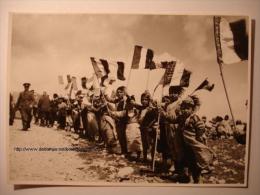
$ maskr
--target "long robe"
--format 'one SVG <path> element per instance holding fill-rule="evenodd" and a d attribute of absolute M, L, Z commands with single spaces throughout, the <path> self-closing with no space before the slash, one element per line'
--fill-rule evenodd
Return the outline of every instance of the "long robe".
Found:
<path fill-rule="evenodd" d="M 184 143 L 186 144 L 193 154 L 196 162 L 195 162 L 198 167 L 202 169 L 207 168 L 212 161 L 214 155 L 211 149 L 203 143 L 203 135 L 205 131 L 205 125 L 201 119 L 195 114 L 193 114 L 185 120 L 185 122 L 182 127 L 181 127 L 183 131 L 183 135 Z M 188 154 L 186 150 L 186 155 L 190 155 Z"/>
<path fill-rule="evenodd" d="M 166 109 L 165 124 L 165 131 L 167 143 L 167 146 L 170 151 L 169 151 L 173 160 L 177 162 L 182 163 L 182 162 L 184 158 L 184 146 L 183 135 L 182 131 L 179 127 L 179 125 L 177 121 L 177 115 L 179 108 L 179 100 L 168 105 Z"/>
<path fill-rule="evenodd" d="M 140 152 L 142 151 L 142 147 L 141 136 L 140 126 L 138 122 L 139 113 L 138 112 L 135 108 L 134 110 L 130 110 L 126 111 L 127 110 L 121 111 L 115 111 L 111 113 L 116 117 L 119 118 L 127 117 L 126 132 L 126 138 L 127 148 L 127 152 Z"/>

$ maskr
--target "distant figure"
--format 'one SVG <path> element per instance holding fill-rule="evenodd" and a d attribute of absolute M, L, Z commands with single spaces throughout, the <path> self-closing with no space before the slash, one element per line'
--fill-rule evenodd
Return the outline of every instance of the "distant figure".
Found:
<path fill-rule="evenodd" d="M 15 115 L 14 101 L 13 98 L 12 94 L 10 92 L 9 107 L 9 125 L 12 126 L 14 121 Z"/>
<path fill-rule="evenodd" d="M 42 96 L 40 98 L 38 104 L 40 123 L 41 126 L 48 126 L 49 124 L 49 122 L 50 108 L 51 110 L 50 106 L 51 102 L 50 101 L 49 95 L 44 91 Z"/>
<path fill-rule="evenodd" d="M 231 122 L 228 115 L 225 115 L 223 122 L 226 130 L 227 136 L 229 136 L 233 135 L 231 124 Z"/>
<path fill-rule="evenodd" d="M 227 138 L 228 135 L 227 134 L 226 128 L 223 118 L 221 116 L 217 116 L 216 119 L 216 125 L 217 123 L 216 127 L 217 137 L 220 138 Z"/>
<path fill-rule="evenodd" d="M 247 129 L 246 125 L 247 127 L 246 123 L 242 123 L 242 121 L 241 120 L 237 120 L 236 123 L 236 127 L 234 133 L 234 137 L 238 143 L 242 144 L 246 144 L 246 127 Z"/>
<path fill-rule="evenodd" d="M 31 91 L 34 95 L 33 111 L 34 123 L 34 124 L 38 124 L 39 118 L 39 111 L 38 106 L 39 98 L 38 94 L 33 91 L 35 90 L 31 90 Z"/>
<path fill-rule="evenodd" d="M 217 117 L 213 117 L 209 122 L 211 124 L 210 127 L 211 125 L 208 135 L 208 137 L 214 140 L 216 140 L 218 137 L 217 129 L 218 123 L 216 120 Z"/>
<path fill-rule="evenodd" d="M 67 101 L 63 98 L 65 97 L 59 97 L 58 100 L 58 110 L 57 114 L 59 126 L 58 125 L 58 129 L 65 129 L 66 125 L 66 121 L 67 109 L 67 104 L 65 102 Z"/>
<path fill-rule="evenodd" d="M 29 92 L 30 84 L 31 83 L 25 83 L 23 84 L 24 88 L 24 91 L 20 93 L 15 108 L 20 110 L 22 121 L 23 128 L 21 129 L 27 131 L 30 128 L 30 124 L 32 119 L 32 111 L 34 100 L 34 95 L 30 90 Z"/>
<path fill-rule="evenodd" d="M 53 94 L 53 98 L 50 103 L 50 112 L 49 123 L 49 127 L 53 127 L 54 123 L 58 120 L 57 112 L 58 114 L 58 103 L 59 105 L 58 98 L 59 98 L 58 94 L 54 93 L 56 94 Z"/>

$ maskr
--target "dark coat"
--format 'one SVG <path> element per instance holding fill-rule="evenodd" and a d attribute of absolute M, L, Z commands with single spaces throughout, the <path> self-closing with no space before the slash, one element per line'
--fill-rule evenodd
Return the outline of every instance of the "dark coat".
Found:
<path fill-rule="evenodd" d="M 38 108 L 42 111 L 49 111 L 50 109 L 51 102 L 48 95 L 43 95 L 39 100 L 38 104 Z"/>
<path fill-rule="evenodd" d="M 34 102 L 34 97 L 32 92 L 28 91 L 24 91 L 20 93 L 17 101 L 16 106 L 17 109 L 21 109 L 32 108 L 32 106 Z"/>

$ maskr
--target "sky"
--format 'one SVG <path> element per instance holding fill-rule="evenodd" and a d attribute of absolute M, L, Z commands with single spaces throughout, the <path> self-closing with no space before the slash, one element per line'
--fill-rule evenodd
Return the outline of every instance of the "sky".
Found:
<path fill-rule="evenodd" d="M 213 91 L 200 90 L 196 94 L 200 99 L 202 104 L 198 114 L 206 116 L 210 119 L 217 115 L 223 116 L 226 114 L 230 114 L 217 62 L 213 28 L 213 16 L 181 16 L 159 15 L 115 15 L 101 14 L 97 15 L 91 14 L 14 14 L 12 18 L 11 43 L 10 83 L 11 91 L 23 91 L 23 82 L 31 82 L 31 88 L 40 93 L 46 91 L 51 95 L 55 92 L 62 93 L 64 86 L 58 85 L 58 75 L 63 75 L 65 81 L 65 75 L 69 74 L 80 78 L 84 76 L 89 77 L 93 74 L 93 69 L 90 61 L 90 57 L 102 58 L 111 61 L 123 61 L 126 65 L 125 71 L 126 81 L 114 83 L 114 88 L 121 85 L 127 85 L 129 93 L 139 98 L 141 93 L 146 89 L 146 83 L 149 76 L 148 89 L 152 92 L 163 75 L 162 69 L 152 71 L 144 70 L 130 70 L 133 54 L 134 46 L 139 45 L 153 50 L 156 58 L 164 61 L 177 59 L 183 62 L 186 68 L 192 72 L 189 86 L 183 96 L 190 94 L 205 78 L 216 85 Z M 247 110 L 245 103 L 248 98 L 249 85 L 248 80 L 248 61 L 244 61 L 233 64 L 225 65 L 223 71 L 228 93 L 235 119 L 247 120 Z M 155 94 L 155 98 L 160 96 L 162 90 L 158 89 Z M 231 17 L 227 20 L 234 20 L 238 18 Z"/>

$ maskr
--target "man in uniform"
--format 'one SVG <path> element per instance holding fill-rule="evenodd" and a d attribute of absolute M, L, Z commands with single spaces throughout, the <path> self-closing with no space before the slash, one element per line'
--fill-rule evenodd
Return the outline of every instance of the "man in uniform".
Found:
<path fill-rule="evenodd" d="M 22 130 L 28 130 L 29 127 L 30 129 L 30 125 L 32 117 L 32 111 L 34 100 L 34 95 L 30 90 L 29 92 L 30 84 L 31 83 L 25 83 L 23 84 L 24 88 L 24 91 L 20 93 L 16 104 L 16 109 L 20 109 L 19 110 L 21 114 L 22 122 L 23 127 Z"/>

